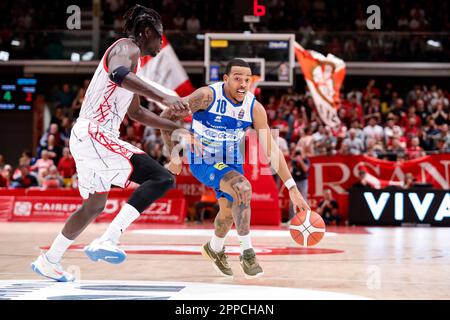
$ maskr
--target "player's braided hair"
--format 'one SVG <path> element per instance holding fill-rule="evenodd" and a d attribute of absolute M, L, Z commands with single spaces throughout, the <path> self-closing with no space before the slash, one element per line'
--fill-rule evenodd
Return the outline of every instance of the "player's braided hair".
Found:
<path fill-rule="evenodd" d="M 137 4 L 132 7 L 125 13 L 124 18 L 125 21 L 123 30 L 126 34 L 131 35 L 135 37 L 141 32 L 144 27 L 152 26 L 158 33 L 162 32 L 162 27 L 161 18 L 159 14 L 154 10 Z"/>

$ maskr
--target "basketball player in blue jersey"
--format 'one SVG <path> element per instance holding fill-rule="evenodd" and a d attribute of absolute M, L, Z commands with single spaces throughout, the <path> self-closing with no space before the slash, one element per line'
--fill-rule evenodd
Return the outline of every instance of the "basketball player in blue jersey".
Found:
<path fill-rule="evenodd" d="M 295 209 L 305 211 L 310 209 L 308 205 L 297 188 L 283 155 L 273 138 L 267 120 L 266 111 L 249 90 L 251 74 L 250 64 L 241 59 L 233 59 L 227 64 L 226 71 L 222 82 L 200 88 L 183 100 L 187 102 L 193 115 L 191 131 L 203 143 L 204 153 L 201 158 L 192 152 L 188 154 L 191 172 L 199 181 L 215 190 L 219 201 L 220 209 L 215 219 L 215 232 L 211 240 L 202 246 L 202 255 L 211 261 L 216 270 L 226 277 L 233 277 L 233 272 L 228 262 L 224 247 L 225 239 L 234 222 L 237 230 L 241 250 L 240 263 L 246 278 L 256 278 L 263 275 L 263 271 L 257 259 L 251 242 L 250 229 L 250 204 L 252 193 L 251 183 L 243 176 L 243 156 L 239 150 L 239 146 L 245 134 L 245 130 L 252 126 L 257 132 L 260 142 L 272 166 L 289 190 L 289 195 Z M 167 167 L 173 174 L 179 174 L 181 170 L 181 160 L 173 149 L 174 143 L 169 131 L 162 131 L 163 138 L 171 153 L 171 160 Z M 187 115 L 172 108 L 168 108 L 160 115 L 171 120 L 177 120 Z"/>

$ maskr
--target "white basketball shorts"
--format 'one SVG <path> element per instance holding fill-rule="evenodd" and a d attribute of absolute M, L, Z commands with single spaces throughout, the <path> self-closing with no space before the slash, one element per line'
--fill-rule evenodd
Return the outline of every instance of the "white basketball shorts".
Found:
<path fill-rule="evenodd" d="M 112 184 L 126 189 L 130 182 L 129 179 L 133 171 L 133 166 L 130 160 L 133 154 L 143 154 L 143 151 L 128 143 L 119 139 L 118 134 L 117 135 L 86 119 L 79 118 L 72 129 L 70 140 L 70 150 L 75 160 L 78 177 L 79 192 L 84 199 L 88 198 L 89 194 L 98 193 L 104 193 L 109 191 Z"/>

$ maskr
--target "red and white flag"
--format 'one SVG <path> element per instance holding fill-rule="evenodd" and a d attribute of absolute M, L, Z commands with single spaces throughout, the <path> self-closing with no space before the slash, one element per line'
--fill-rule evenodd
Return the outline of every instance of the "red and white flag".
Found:
<path fill-rule="evenodd" d="M 340 89 L 345 77 L 346 69 L 344 61 L 329 53 L 326 57 L 320 53 L 310 50 L 305 50 L 301 45 L 295 42 L 295 51 L 296 57 L 300 65 L 317 110 L 320 117 L 325 124 L 333 128 L 338 128 L 340 124 L 340 120 L 338 117 L 337 111 L 340 105 Z"/>
<path fill-rule="evenodd" d="M 160 85 L 165 88 L 176 92 L 181 97 L 187 96 L 195 90 L 186 72 L 172 47 L 164 34 L 162 49 L 156 57 L 146 56 L 142 57 L 140 62 L 141 64 L 141 69 L 137 74 L 145 80 L 149 80 Z"/>

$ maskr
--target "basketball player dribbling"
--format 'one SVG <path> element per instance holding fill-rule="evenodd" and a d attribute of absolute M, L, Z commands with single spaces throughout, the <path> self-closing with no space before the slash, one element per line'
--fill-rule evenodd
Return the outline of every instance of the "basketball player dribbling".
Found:
<path fill-rule="evenodd" d="M 228 262 L 224 247 L 225 237 L 235 222 L 241 249 L 240 263 L 246 278 L 255 278 L 263 275 L 263 271 L 257 259 L 251 242 L 250 231 L 250 204 L 252 193 L 251 183 L 243 176 L 243 158 L 239 146 L 245 136 L 245 130 L 252 126 L 256 130 L 261 144 L 271 164 L 289 191 L 290 198 L 296 212 L 310 210 L 309 206 L 300 193 L 291 175 L 284 157 L 277 144 L 273 138 L 268 124 L 266 111 L 249 90 L 252 73 L 249 64 L 241 59 L 233 59 L 227 65 L 223 81 L 200 88 L 188 97 L 183 98 L 188 104 L 193 116 L 191 129 L 197 139 L 201 140 L 204 146 L 204 153 L 200 159 L 193 151 L 188 155 L 191 172 L 199 181 L 215 190 L 219 202 L 220 210 L 215 219 L 215 232 L 210 241 L 203 245 L 202 250 L 203 256 L 210 260 L 217 271 L 225 277 L 233 277 L 233 272 Z M 171 160 L 167 167 L 174 174 L 180 174 L 182 164 L 177 152 L 171 152 Z M 160 116 L 173 120 L 184 117 L 173 108 L 166 108 Z M 165 143 L 171 151 L 174 146 L 170 138 L 170 133 L 163 130 L 162 134 Z"/>
<path fill-rule="evenodd" d="M 110 263 L 121 263 L 126 257 L 125 253 L 117 247 L 119 238 L 126 228 L 153 202 L 164 195 L 174 184 L 174 177 L 170 172 L 141 150 L 119 139 L 119 128 L 125 115 L 143 124 L 172 132 L 177 129 L 179 139 L 191 139 L 191 133 L 169 120 L 162 118 L 140 106 L 139 95 L 144 96 L 162 103 L 176 112 L 187 111 L 187 103 L 177 97 L 169 96 L 138 78 L 135 74 L 139 68 L 140 56 L 147 55 L 155 56 L 161 50 L 163 29 L 159 14 L 151 9 L 136 5 L 126 13 L 124 29 L 128 36 L 117 41 L 107 50 L 97 69 L 87 90 L 78 119 L 71 132 L 70 149 L 75 160 L 79 182 L 79 190 L 83 200 L 82 206 L 71 215 L 47 252 L 40 255 L 32 264 L 32 269 L 38 274 L 61 282 L 74 281 L 74 276 L 63 270 L 60 261 L 64 253 L 83 230 L 103 211 L 111 185 L 126 187 L 132 181 L 140 185 L 131 196 L 102 236 L 85 248 L 85 252 L 91 260 L 96 261 L 100 259 Z"/>

